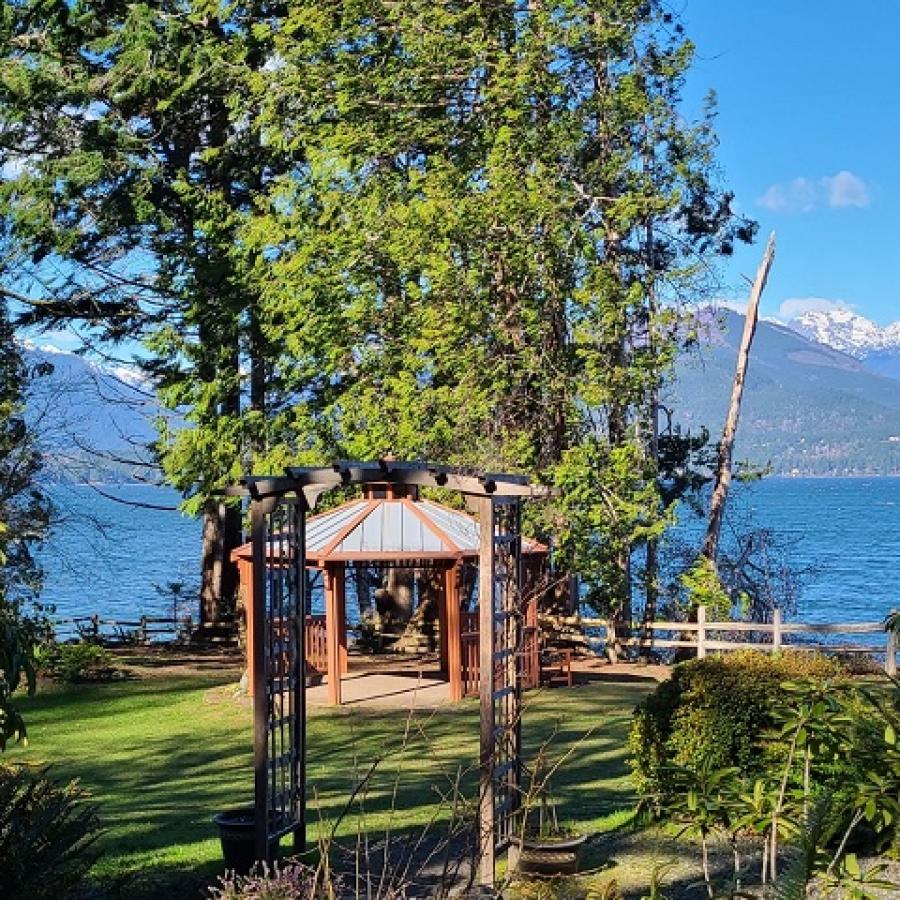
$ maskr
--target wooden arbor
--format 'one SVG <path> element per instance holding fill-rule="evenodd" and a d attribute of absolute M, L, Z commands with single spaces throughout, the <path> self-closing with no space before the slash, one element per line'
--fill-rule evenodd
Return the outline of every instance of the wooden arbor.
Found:
<path fill-rule="evenodd" d="M 479 520 L 458 510 L 419 497 L 418 485 L 373 482 L 362 484 L 362 496 L 306 520 L 306 568 L 322 571 L 325 597 L 324 616 L 307 615 L 305 629 L 305 659 L 307 672 L 327 674 L 329 703 L 337 706 L 342 702 L 341 675 L 348 673 L 346 587 L 346 567 L 359 564 L 378 569 L 397 567 L 424 569 L 433 572 L 439 634 L 440 669 L 449 682 L 451 701 L 478 693 L 479 670 L 478 645 L 479 626 L 477 613 L 461 613 L 460 591 L 463 565 L 476 563 L 481 552 Z M 524 688 L 535 687 L 539 680 L 536 590 L 529 590 L 525 615 Z M 254 632 L 254 603 L 253 554 L 252 541 L 234 550 L 231 559 L 238 564 L 242 595 L 245 600 L 248 636 Z M 548 547 L 525 537 L 521 543 L 524 579 L 530 589 L 537 586 L 547 563 Z M 253 690 L 253 640 L 248 641 L 249 692 Z M 275 543 L 270 536 L 267 557 L 271 565 Z"/>
<path fill-rule="evenodd" d="M 546 495 L 546 490 L 529 485 L 523 476 L 472 474 L 426 464 L 383 461 L 369 464 L 341 464 L 330 468 L 290 469 L 284 477 L 247 478 L 244 487 L 250 498 L 252 575 L 252 615 L 256 858 L 272 860 L 282 837 L 291 834 L 298 850 L 305 845 L 306 727 L 304 622 L 307 605 L 305 568 L 308 557 L 306 514 L 323 491 L 344 485 L 387 485 L 398 491 L 414 487 L 442 487 L 463 493 L 479 513 L 479 658 L 481 733 L 478 841 L 480 882 L 493 885 L 496 855 L 509 848 L 521 802 L 521 696 L 523 672 L 523 577 L 520 499 Z M 335 673 L 340 671 L 339 651 L 331 651 Z"/>

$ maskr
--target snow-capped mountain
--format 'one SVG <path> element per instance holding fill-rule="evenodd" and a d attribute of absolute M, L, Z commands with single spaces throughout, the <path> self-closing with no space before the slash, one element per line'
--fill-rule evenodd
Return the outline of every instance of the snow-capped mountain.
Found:
<path fill-rule="evenodd" d="M 900 321 L 884 327 L 848 309 L 838 308 L 832 310 L 807 312 L 789 323 L 789 327 L 812 341 L 837 349 L 863 361 L 874 353 L 895 352 L 900 354 Z"/>
<path fill-rule="evenodd" d="M 140 370 L 131 366 L 100 363 L 47 344 L 41 346 L 27 340 L 19 342 L 27 364 L 34 374 L 29 386 L 26 401 L 26 417 L 35 432 L 44 454 L 47 475 L 64 480 L 111 480 L 154 477 L 152 469 L 141 465 L 152 458 L 147 446 L 156 437 L 152 422 L 160 412 L 151 385 Z"/>

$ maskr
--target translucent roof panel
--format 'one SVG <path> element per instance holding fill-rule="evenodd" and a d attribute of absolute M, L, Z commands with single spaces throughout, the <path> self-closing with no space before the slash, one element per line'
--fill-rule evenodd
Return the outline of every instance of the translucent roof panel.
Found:
<path fill-rule="evenodd" d="M 477 556 L 479 551 L 480 531 L 478 520 L 463 512 L 426 500 L 377 498 L 354 500 L 308 519 L 306 525 L 307 557 L 310 562 L 368 560 L 374 562 L 398 560 L 452 559 Z M 523 550 L 527 553 L 544 553 L 547 547 L 527 538 L 523 538 Z M 249 549 L 249 544 L 237 552 Z M 279 552 L 273 545 L 272 552 Z"/>
<path fill-rule="evenodd" d="M 312 517 L 307 520 L 306 529 L 307 552 L 311 554 L 323 551 L 369 504 L 365 501 L 354 501 L 338 507 L 321 515 Z"/>

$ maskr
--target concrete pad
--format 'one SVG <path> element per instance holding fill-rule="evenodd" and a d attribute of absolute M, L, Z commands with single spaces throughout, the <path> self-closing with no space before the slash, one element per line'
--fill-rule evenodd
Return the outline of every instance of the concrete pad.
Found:
<path fill-rule="evenodd" d="M 342 677 L 342 705 L 351 707 L 409 709 L 433 709 L 450 702 L 449 683 L 437 673 L 429 671 L 418 672 L 406 670 L 391 672 L 353 672 Z M 307 689 L 307 704 L 315 706 L 328 706 L 327 677 L 322 683 Z"/>

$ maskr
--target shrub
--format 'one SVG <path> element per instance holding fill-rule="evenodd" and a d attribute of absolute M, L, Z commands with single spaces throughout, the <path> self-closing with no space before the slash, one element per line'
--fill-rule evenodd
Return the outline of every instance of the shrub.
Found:
<path fill-rule="evenodd" d="M 93 643 L 80 642 L 72 644 L 62 644 L 54 645 L 48 650 L 44 666 L 45 672 L 55 679 L 71 683 L 112 680 L 124 674 L 117 664 L 115 655 L 103 647 Z"/>
<path fill-rule="evenodd" d="M 825 681 L 844 677 L 844 671 L 838 663 L 822 655 L 795 651 L 773 654 L 754 651 L 735 651 L 726 656 L 692 660 L 676 666 L 670 679 L 662 684 L 637 707 L 629 738 L 632 766 L 638 791 L 643 796 L 670 794 L 675 788 L 669 768 L 674 766 L 698 772 L 703 768 L 737 767 L 741 773 L 750 776 L 762 770 L 771 747 L 765 747 L 764 735 L 773 725 L 773 707 L 784 695 L 782 682 L 809 679 Z"/>
<path fill-rule="evenodd" d="M 35 771 L 23 766 L 0 766 L 0 879 L 3 897 L 47 900 L 71 896 L 95 858 L 92 845 L 100 827 L 95 807 L 85 802 L 87 795 L 74 783 L 58 784 L 47 777 L 47 770 Z"/>

